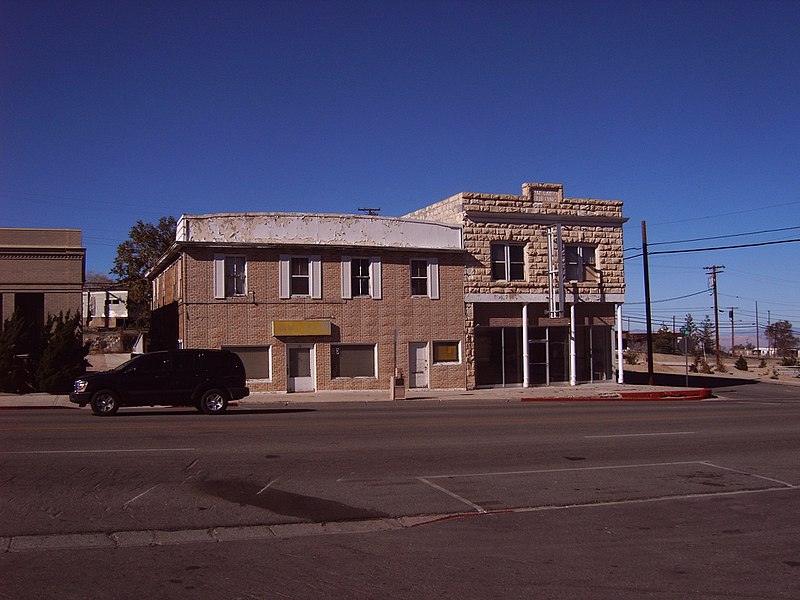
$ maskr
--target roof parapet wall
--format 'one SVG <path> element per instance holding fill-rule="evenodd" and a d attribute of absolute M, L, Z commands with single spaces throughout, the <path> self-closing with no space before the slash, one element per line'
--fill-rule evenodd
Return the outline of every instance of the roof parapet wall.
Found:
<path fill-rule="evenodd" d="M 282 244 L 305 245 L 348 246 L 417 249 L 462 250 L 461 228 L 455 225 L 426 222 L 409 219 L 373 216 L 300 213 L 223 213 L 206 215 L 183 215 L 179 220 L 176 233 L 176 242 L 243 244 Z"/>

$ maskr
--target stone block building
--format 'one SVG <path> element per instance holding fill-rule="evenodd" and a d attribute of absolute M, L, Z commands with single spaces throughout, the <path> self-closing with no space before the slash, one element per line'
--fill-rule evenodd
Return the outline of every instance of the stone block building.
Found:
<path fill-rule="evenodd" d="M 49 315 L 56 315 L 61 312 L 75 314 L 81 311 L 82 288 L 85 276 L 85 262 L 86 250 L 82 246 L 81 230 L 60 229 L 0 228 L 0 326 L 15 313 L 22 317 L 32 331 L 40 331 Z"/>
<path fill-rule="evenodd" d="M 546 385 L 560 382 L 577 383 L 622 377 L 621 308 L 624 301 L 623 230 L 622 201 L 564 198 L 562 184 L 524 183 L 521 195 L 475 193 L 463 192 L 405 216 L 461 226 L 467 256 L 465 272 L 465 355 L 468 371 L 468 387 Z"/>
<path fill-rule="evenodd" d="M 621 309 L 625 293 L 622 228 L 624 220 L 620 201 L 564 198 L 562 184 L 524 183 L 521 195 L 463 192 L 399 218 L 353 215 L 275 213 L 186 215 L 179 219 L 175 244 L 150 273 L 154 290 L 151 347 L 228 347 L 243 356 L 252 389 L 276 391 L 386 389 L 398 370 L 410 388 L 471 389 L 478 387 L 568 384 L 622 378 Z"/>

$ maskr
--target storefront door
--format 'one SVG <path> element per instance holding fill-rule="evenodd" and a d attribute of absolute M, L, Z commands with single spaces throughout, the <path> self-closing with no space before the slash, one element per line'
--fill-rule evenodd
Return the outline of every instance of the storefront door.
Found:
<path fill-rule="evenodd" d="M 315 371 L 315 354 L 313 345 L 287 345 L 287 392 L 307 392 L 315 390 L 315 379 L 314 375 Z"/>

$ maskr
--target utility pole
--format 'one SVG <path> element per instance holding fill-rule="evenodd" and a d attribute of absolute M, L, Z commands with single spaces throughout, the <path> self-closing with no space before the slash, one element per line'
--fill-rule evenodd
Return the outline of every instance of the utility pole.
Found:
<path fill-rule="evenodd" d="M 755 305 L 756 330 L 756 347 L 758 355 L 761 355 L 760 345 L 759 338 L 759 318 L 758 307 L 758 303 L 756 300 Z"/>
<path fill-rule="evenodd" d="M 720 344 L 719 331 L 719 313 L 718 304 L 717 281 L 717 275 L 722 272 L 724 265 L 713 265 L 703 268 L 710 274 L 709 281 L 711 287 L 712 287 L 713 292 L 715 323 L 715 353 L 717 370 L 720 370 L 721 366 Z"/>
<path fill-rule="evenodd" d="M 646 221 L 641 221 L 642 235 L 643 259 L 644 286 L 646 317 L 648 376 L 648 385 L 654 385 L 653 344 L 652 334 L 651 311 L 648 250 L 647 241 Z"/>
<path fill-rule="evenodd" d="M 735 337 L 734 314 L 734 310 L 738 310 L 738 307 L 727 307 L 729 310 L 729 317 L 731 324 L 731 357 L 734 353 Z"/>

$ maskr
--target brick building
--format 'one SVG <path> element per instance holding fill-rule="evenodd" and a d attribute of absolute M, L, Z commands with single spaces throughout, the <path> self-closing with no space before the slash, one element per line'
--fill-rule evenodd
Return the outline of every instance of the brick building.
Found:
<path fill-rule="evenodd" d="M 622 377 L 621 306 L 624 301 L 623 232 L 622 201 L 564 198 L 562 184 L 524 183 L 521 195 L 461 193 L 405 216 L 461 226 L 464 246 L 468 254 L 465 273 L 465 355 L 468 371 L 468 387 L 521 385 L 525 386 L 567 382 L 571 384 Z"/>
<path fill-rule="evenodd" d="M 152 347 L 227 347 L 243 356 L 253 390 L 306 390 L 387 389 L 397 368 L 411 387 L 470 389 L 477 387 L 546 385 L 622 378 L 621 311 L 624 295 L 621 201 L 564 198 L 562 185 L 525 183 L 521 195 L 462 193 L 399 218 L 349 215 L 297 214 L 223 214 L 181 217 L 174 246 L 150 273 L 154 288 Z"/>
<path fill-rule="evenodd" d="M 82 288 L 85 276 L 85 250 L 82 246 L 81 230 L 65 229 L 34 229 L 0 228 L 0 325 L 15 313 L 21 316 L 32 330 L 39 331 L 44 325 L 48 315 L 56 315 L 60 312 L 76 314 L 81 311 Z"/>
<path fill-rule="evenodd" d="M 464 257 L 459 226 L 411 220 L 358 215 L 282 214 L 243 214 L 185 215 L 178 222 L 175 244 L 150 273 L 154 293 L 150 348 L 187 347 L 230 348 L 244 360 L 251 389 L 264 391 L 388 389 L 396 368 L 403 374 L 409 387 L 464 389 L 467 384 L 464 350 Z"/>

